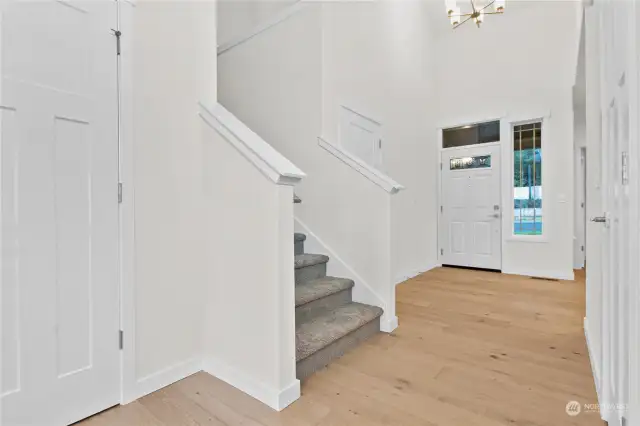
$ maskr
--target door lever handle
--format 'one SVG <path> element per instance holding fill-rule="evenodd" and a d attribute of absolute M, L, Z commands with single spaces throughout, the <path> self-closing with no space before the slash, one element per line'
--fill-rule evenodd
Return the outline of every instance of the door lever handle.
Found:
<path fill-rule="evenodd" d="M 490 217 L 495 218 L 500 218 L 500 214 L 499 213 L 495 213 L 495 214 L 490 215 Z"/>
<path fill-rule="evenodd" d="M 599 217 L 594 217 L 590 219 L 592 222 L 599 223 L 605 223 L 607 222 L 607 218 L 604 216 L 597 216 Z"/>

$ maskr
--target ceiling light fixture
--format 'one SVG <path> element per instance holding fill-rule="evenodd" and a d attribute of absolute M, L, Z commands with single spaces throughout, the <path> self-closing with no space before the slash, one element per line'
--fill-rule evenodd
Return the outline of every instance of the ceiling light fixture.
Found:
<path fill-rule="evenodd" d="M 500 14 L 504 13 L 506 0 L 470 0 L 471 10 L 469 13 L 462 13 L 461 8 L 457 6 L 457 0 L 445 0 L 446 8 L 449 19 L 452 26 L 455 29 L 470 20 L 473 20 L 479 28 L 484 21 L 485 15 Z"/>

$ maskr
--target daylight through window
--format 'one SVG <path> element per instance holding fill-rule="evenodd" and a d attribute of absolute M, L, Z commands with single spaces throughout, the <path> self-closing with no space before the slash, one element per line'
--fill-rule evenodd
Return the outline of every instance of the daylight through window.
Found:
<path fill-rule="evenodd" d="M 543 230 L 542 201 L 542 171 L 541 132 L 542 122 L 537 122 L 514 126 L 513 135 L 514 147 L 513 151 L 514 171 L 513 181 L 514 211 L 514 220 L 513 231 L 515 235 L 541 235 Z"/>

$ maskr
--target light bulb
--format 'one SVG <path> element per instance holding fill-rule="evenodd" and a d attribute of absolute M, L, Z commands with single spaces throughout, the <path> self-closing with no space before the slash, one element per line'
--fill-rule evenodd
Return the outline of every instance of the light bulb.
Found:
<path fill-rule="evenodd" d="M 500 13 L 504 12 L 506 0 L 495 0 L 494 5 L 495 11 L 499 13 Z"/>
<path fill-rule="evenodd" d="M 445 3 L 448 16 L 455 14 L 456 6 L 456 0 L 446 0 Z"/>
<path fill-rule="evenodd" d="M 451 25 L 454 26 L 458 25 L 460 22 L 460 15 L 461 11 L 459 7 L 454 7 L 449 14 L 450 18 Z"/>

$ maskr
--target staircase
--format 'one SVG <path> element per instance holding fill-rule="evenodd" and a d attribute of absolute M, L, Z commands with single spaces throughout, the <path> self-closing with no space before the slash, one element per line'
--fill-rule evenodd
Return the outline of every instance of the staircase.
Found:
<path fill-rule="evenodd" d="M 359 344 L 380 331 L 380 318 L 383 313 L 382 308 L 353 302 L 352 296 L 353 280 L 326 276 L 328 256 L 316 254 L 305 254 L 304 249 L 305 235 L 297 233 L 294 235 L 295 253 L 295 283 L 296 347 L 297 379 L 303 380 Z"/>

